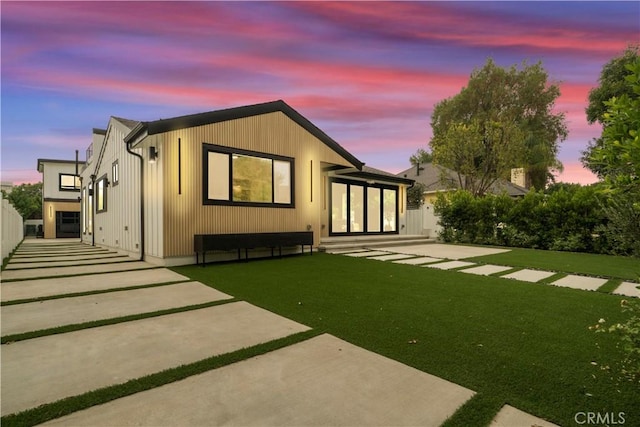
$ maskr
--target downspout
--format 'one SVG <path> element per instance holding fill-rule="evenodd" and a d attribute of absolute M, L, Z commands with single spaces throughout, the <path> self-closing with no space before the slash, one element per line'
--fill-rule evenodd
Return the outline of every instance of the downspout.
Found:
<path fill-rule="evenodd" d="M 94 173 L 90 177 L 92 185 L 91 186 L 91 193 L 92 191 L 91 198 L 92 202 L 90 207 L 92 214 L 91 228 L 92 242 L 92 246 L 95 246 L 95 230 L 96 214 L 95 210 L 96 198 L 95 194 L 96 194 L 95 180 L 96 176 Z"/>
<path fill-rule="evenodd" d="M 143 156 L 139 154 L 132 151 L 130 147 L 130 142 L 126 142 L 126 151 L 134 156 L 139 158 L 140 162 L 140 241 L 140 261 L 144 261 L 145 247 L 145 235 L 144 194 L 144 161 Z"/>
<path fill-rule="evenodd" d="M 80 194 L 82 195 L 82 181 L 79 176 L 78 158 L 79 152 L 78 150 L 75 150 L 75 167 L 74 188 L 75 186 L 76 178 L 79 179 L 80 183 Z M 81 244 L 83 240 L 82 237 L 82 224 L 83 223 L 79 224 L 80 238 L 80 242 Z M 80 211 L 82 214 L 82 198 L 81 196 L 77 198 L 80 203 Z"/>

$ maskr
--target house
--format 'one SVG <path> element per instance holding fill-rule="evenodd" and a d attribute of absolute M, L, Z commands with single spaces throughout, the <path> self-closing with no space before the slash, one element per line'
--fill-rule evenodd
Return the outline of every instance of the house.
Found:
<path fill-rule="evenodd" d="M 106 247 L 161 265 L 191 264 L 195 262 L 194 235 L 302 231 L 312 231 L 315 247 L 323 237 L 377 234 L 400 234 L 405 232 L 406 188 L 413 184 L 412 180 L 367 167 L 334 140 L 283 101 L 270 102 L 147 122 L 111 117 L 106 129 L 94 129 L 92 143 L 87 152 L 86 166 L 82 172 L 82 237 L 84 242 Z"/>
<path fill-rule="evenodd" d="M 430 163 L 425 163 L 414 166 L 397 174 L 397 176 L 407 179 L 411 179 L 425 186 L 424 193 L 424 203 L 418 212 L 410 212 L 411 219 L 408 233 L 423 234 L 433 237 L 436 237 L 440 229 L 438 222 L 438 217 L 435 215 L 433 205 L 439 193 L 453 191 L 460 188 L 459 178 L 457 172 L 443 166 Z M 506 180 L 500 179 L 495 182 L 490 188 L 490 192 L 497 194 L 505 193 L 514 198 L 523 197 L 529 190 Z"/>
<path fill-rule="evenodd" d="M 42 215 L 44 238 L 80 238 L 80 182 L 78 174 L 79 169 L 84 166 L 84 162 L 70 160 L 38 159 L 37 164 L 37 169 L 42 175 L 43 188 L 42 193 Z"/>

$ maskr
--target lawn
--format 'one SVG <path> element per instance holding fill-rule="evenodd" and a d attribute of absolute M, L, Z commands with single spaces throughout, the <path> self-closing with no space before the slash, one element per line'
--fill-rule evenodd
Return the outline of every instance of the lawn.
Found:
<path fill-rule="evenodd" d="M 526 267 L 568 273 L 574 273 L 593 276 L 638 281 L 640 277 L 640 259 L 631 257 L 624 257 L 607 255 L 567 252 L 552 251 L 518 248 L 509 248 L 509 252 L 471 258 L 467 260 L 482 263 L 486 263 L 517 267 Z"/>
<path fill-rule="evenodd" d="M 515 281 L 328 254 L 314 254 L 280 259 L 213 265 L 203 268 L 194 266 L 178 267 L 173 270 L 251 303 L 424 371 L 441 377 L 476 391 L 478 395 L 451 419 L 450 425 L 487 425 L 502 404 L 506 403 L 561 425 L 576 425 L 574 417 L 577 412 L 625 412 L 626 425 L 640 425 L 640 388 L 636 385 L 614 381 L 593 363 L 613 364 L 620 356 L 614 338 L 607 334 L 595 334 L 587 329 L 601 318 L 611 321 L 621 321 L 620 297 L 604 294 Z"/>

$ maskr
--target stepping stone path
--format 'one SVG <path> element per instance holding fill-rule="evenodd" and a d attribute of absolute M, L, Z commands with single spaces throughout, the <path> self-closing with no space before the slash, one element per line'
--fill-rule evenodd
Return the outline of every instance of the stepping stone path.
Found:
<path fill-rule="evenodd" d="M 537 270 L 527 269 L 523 269 L 518 271 L 507 274 L 500 277 L 506 278 L 535 283 L 539 281 L 554 275 L 557 273 L 552 272 Z"/>
<path fill-rule="evenodd" d="M 393 261 L 395 263 L 413 265 L 417 265 L 438 262 L 442 261 L 444 260 L 439 258 L 425 257 L 419 257 L 415 258 L 412 258 Z"/>
<path fill-rule="evenodd" d="M 609 280 L 606 279 L 590 277 L 574 275 L 569 275 L 556 281 L 550 284 L 557 286 L 568 287 L 576 289 L 588 290 L 595 291 Z"/>
<path fill-rule="evenodd" d="M 465 261 L 446 261 L 448 262 L 444 262 L 435 264 L 429 264 L 422 266 L 424 267 L 435 268 L 444 270 L 448 270 L 462 267 L 466 267 L 474 265 L 474 263 Z"/>
<path fill-rule="evenodd" d="M 466 269 L 460 270 L 460 272 L 473 274 L 480 275 L 489 275 L 505 271 L 513 269 L 512 267 L 508 267 L 488 264 L 486 265 L 482 265 Z"/>
<path fill-rule="evenodd" d="M 389 252 L 381 251 L 363 251 L 359 252 L 346 253 L 343 255 L 354 257 L 367 257 L 383 255 L 387 255 L 391 254 Z"/>
<path fill-rule="evenodd" d="M 413 265 L 448 270 L 457 269 L 458 272 L 481 275 L 492 275 L 503 278 L 535 283 L 557 274 L 556 272 L 528 269 L 523 269 L 502 275 L 497 273 L 513 270 L 513 267 L 488 264 L 484 265 L 476 265 L 472 262 L 455 259 L 440 258 L 422 255 L 428 253 L 436 253 L 439 248 L 447 255 L 457 254 L 458 258 L 462 254 L 469 256 L 478 256 L 483 248 L 446 245 L 425 244 L 382 248 L 382 250 L 358 249 L 332 251 L 331 253 L 355 257 L 359 257 L 391 262 L 399 264 Z M 568 275 L 551 283 L 556 286 L 595 291 L 608 281 L 607 279 L 575 275 Z M 640 298 L 640 292 L 639 285 L 631 282 L 624 282 L 612 293 L 627 296 Z M 497 250 L 489 249 L 490 253 L 504 252 L 506 250 Z"/>
<path fill-rule="evenodd" d="M 622 282 L 618 287 L 613 293 L 615 294 L 628 296 L 633 297 L 640 298 L 640 284 L 636 283 L 626 282 Z"/>
<path fill-rule="evenodd" d="M 404 259 L 413 257 L 411 255 L 399 254 L 386 254 L 388 255 L 384 255 L 369 257 L 369 259 L 372 259 L 382 261 L 390 261 Z"/>
<path fill-rule="evenodd" d="M 491 421 L 490 427 L 513 427 L 517 426 L 545 427 L 558 427 L 557 425 L 531 415 L 512 407 L 508 405 L 502 406 L 502 408 L 492 422 Z"/>

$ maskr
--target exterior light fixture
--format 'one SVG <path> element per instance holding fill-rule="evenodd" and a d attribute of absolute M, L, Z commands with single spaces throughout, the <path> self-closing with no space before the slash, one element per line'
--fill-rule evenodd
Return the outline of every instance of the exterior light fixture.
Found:
<path fill-rule="evenodd" d="M 158 157 L 158 152 L 156 148 L 157 147 L 152 146 L 150 147 L 149 148 L 149 162 L 151 163 L 155 163 Z"/>

